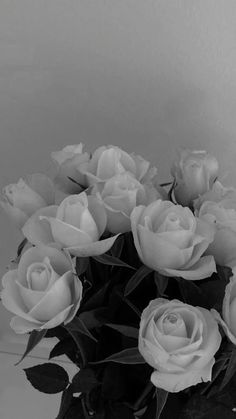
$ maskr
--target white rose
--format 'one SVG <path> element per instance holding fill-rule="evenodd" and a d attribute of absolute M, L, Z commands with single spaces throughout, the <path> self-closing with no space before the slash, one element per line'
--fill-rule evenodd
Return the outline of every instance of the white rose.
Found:
<path fill-rule="evenodd" d="M 156 387 L 161 388 L 169 392 L 178 392 L 193 385 L 211 380 L 212 368 L 215 362 L 214 355 L 220 346 L 221 338 L 217 324 L 211 312 L 201 307 L 194 307 L 177 300 L 170 301 L 162 298 L 158 298 L 150 302 L 142 314 L 139 332 L 139 350 L 146 362 L 155 369 L 151 376 L 151 381 Z"/>
<path fill-rule="evenodd" d="M 75 195 L 71 195 L 67 197 L 61 202 L 59 206 L 52 206 L 41 209 L 34 214 L 27 222 L 22 229 L 24 236 L 33 244 L 38 244 L 42 243 L 47 244 L 53 242 L 57 243 L 63 248 L 67 249 L 72 255 L 79 256 L 93 256 L 102 254 L 108 251 L 114 243 L 118 235 L 105 239 L 99 240 L 105 230 L 107 221 L 106 212 L 101 202 L 95 196 L 87 196 L 85 192 Z"/>
<path fill-rule="evenodd" d="M 142 262 L 152 269 L 160 272 L 167 276 L 179 276 L 186 279 L 195 280 L 202 279 L 210 276 L 216 269 L 213 256 L 202 256 L 214 238 L 214 228 L 210 225 L 194 216 L 189 208 L 176 205 L 169 201 L 157 200 L 146 207 L 144 206 L 139 206 L 134 209 L 131 214 L 131 226 L 136 249 Z"/>
<path fill-rule="evenodd" d="M 125 173 L 115 175 L 104 183 L 95 185 L 93 191 L 103 203 L 107 214 L 107 231 L 114 233 L 123 233 L 131 230 L 130 215 L 135 206 L 142 204 L 146 205 L 161 197 L 160 193 L 150 184 L 142 184 L 132 175 L 128 172 L 123 172 Z"/>
<path fill-rule="evenodd" d="M 3 277 L 2 281 L 3 285 L 3 290 L 1 294 L 2 302 L 6 309 L 15 314 L 11 321 L 11 327 L 18 333 L 26 333 L 34 330 L 38 330 L 54 328 L 62 323 L 69 323 L 75 315 L 79 307 L 82 296 L 82 284 L 72 271 L 72 266 L 70 261 L 63 252 L 55 248 L 46 246 L 40 246 L 28 249 L 22 256 L 17 269 L 8 271 Z"/>
<path fill-rule="evenodd" d="M 16 225 L 21 228 L 30 216 L 38 209 L 46 206 L 54 204 L 55 198 L 55 194 L 53 182 L 44 174 L 33 174 L 23 181 L 22 177 L 16 184 L 10 184 L 4 187 L 2 200 L 0 202 L 1 206 Z"/>
<path fill-rule="evenodd" d="M 157 169 L 153 167 L 151 168 L 149 162 L 145 160 L 140 156 L 133 154 L 129 154 L 116 146 L 101 146 L 93 154 L 91 160 L 81 166 L 81 170 L 86 176 L 89 185 L 93 185 L 99 182 L 105 181 L 118 174 L 122 174 L 128 172 L 141 182 L 147 182 L 157 177 L 156 176 Z"/>
<path fill-rule="evenodd" d="M 58 172 L 56 176 L 55 181 L 56 185 L 65 193 L 72 194 L 80 192 L 82 188 L 80 187 L 87 187 L 86 182 L 85 175 L 80 172 L 80 168 L 83 163 L 88 162 L 90 158 L 89 153 L 83 151 L 83 144 L 81 143 L 77 145 L 69 145 L 65 147 L 60 151 L 52 152 L 51 155 L 52 159 L 56 162 L 58 168 Z"/>
<path fill-rule="evenodd" d="M 179 154 L 178 158 L 173 164 L 171 171 L 176 183 L 174 190 L 174 195 L 177 202 L 185 206 L 191 205 L 194 199 L 198 198 L 198 196 L 209 190 L 212 186 L 218 175 L 219 166 L 216 158 L 210 155 L 205 151 L 184 149 Z"/>

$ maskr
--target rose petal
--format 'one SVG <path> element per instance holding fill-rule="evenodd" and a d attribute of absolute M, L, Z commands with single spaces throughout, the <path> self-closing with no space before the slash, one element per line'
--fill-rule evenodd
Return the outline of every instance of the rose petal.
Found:
<path fill-rule="evenodd" d="M 56 218 L 48 217 L 44 217 L 44 219 L 48 221 L 50 224 L 53 237 L 54 241 L 58 242 L 59 243 L 64 247 L 73 246 L 75 246 L 79 243 L 89 244 L 92 240 L 90 236 L 85 232 Z"/>
<path fill-rule="evenodd" d="M 52 181 L 49 177 L 44 174 L 40 173 L 36 173 L 29 176 L 27 177 L 27 181 L 31 188 L 41 196 L 44 200 L 47 205 L 53 205 L 55 201 L 55 190 L 54 185 Z"/>
<path fill-rule="evenodd" d="M 193 265 L 190 269 L 178 269 L 180 270 L 165 268 L 161 270 L 159 269 L 160 273 L 162 271 L 164 275 L 171 276 L 176 276 L 181 277 L 188 280 L 198 280 L 206 278 L 211 276 L 213 272 L 216 272 L 216 267 L 215 262 L 213 256 L 203 256 L 205 257 L 201 257 L 199 261 Z"/>
<path fill-rule="evenodd" d="M 79 246 L 69 247 L 66 248 L 69 252 L 71 254 L 78 257 L 97 256 L 106 253 L 113 245 L 119 234 L 116 235 L 110 238 L 102 240 L 92 243 Z"/>
<path fill-rule="evenodd" d="M 39 245 L 39 246 L 31 248 L 24 252 L 20 260 L 18 267 L 18 276 L 22 284 L 25 283 L 21 280 L 26 278 L 27 270 L 30 265 L 36 262 L 42 262 L 46 256 L 48 257 L 53 268 L 57 272 L 59 276 L 63 275 L 66 272 L 71 270 L 72 268 L 71 262 L 63 252 L 55 248 L 49 246 Z"/>
<path fill-rule="evenodd" d="M 102 203 L 96 197 L 92 196 L 88 196 L 88 209 L 96 223 L 97 228 L 99 232 L 99 238 L 104 232 L 106 227 L 107 221 L 107 217 L 106 212 Z"/>
<path fill-rule="evenodd" d="M 23 334 L 28 333 L 34 330 L 38 330 L 41 328 L 41 324 L 39 322 L 35 321 L 29 321 L 25 319 L 20 317 L 14 316 L 11 320 L 10 325 L 13 330 L 18 334 Z"/>
<path fill-rule="evenodd" d="M 29 242 L 35 245 L 46 244 L 53 242 L 54 240 L 52 235 L 50 226 L 46 220 L 41 220 L 40 217 L 43 216 L 50 217 L 56 215 L 57 206 L 51 206 L 42 208 L 35 212 L 27 221 L 24 225 L 22 229 L 23 234 L 27 238 Z"/>
<path fill-rule="evenodd" d="M 156 388 L 161 388 L 169 392 L 179 392 L 187 388 L 202 382 L 206 382 L 211 380 L 212 367 L 213 367 L 215 361 L 214 358 L 201 370 L 190 370 L 183 373 L 176 373 L 176 374 L 157 372 L 159 371 L 154 371 L 151 376 L 151 381 Z"/>

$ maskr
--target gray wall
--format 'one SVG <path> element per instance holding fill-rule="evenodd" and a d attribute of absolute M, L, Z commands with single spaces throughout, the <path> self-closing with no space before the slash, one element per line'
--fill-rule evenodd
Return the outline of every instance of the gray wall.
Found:
<path fill-rule="evenodd" d="M 84 140 L 91 150 L 102 144 L 113 143 L 138 152 L 159 165 L 163 180 L 168 178 L 168 168 L 178 145 L 211 150 L 219 159 L 224 171 L 230 170 L 229 181 L 236 183 L 236 4 L 234 0 L 39 0 L 0 0 L 0 187 L 30 173 L 50 169 L 49 153 L 67 144 L 72 144 Z M 21 237 L 0 212 L 0 264 L 2 273 Z"/>

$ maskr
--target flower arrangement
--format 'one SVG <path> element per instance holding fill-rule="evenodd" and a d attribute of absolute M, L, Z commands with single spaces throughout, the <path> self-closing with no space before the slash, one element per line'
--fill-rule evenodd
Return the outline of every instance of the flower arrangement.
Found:
<path fill-rule="evenodd" d="M 3 277 L 1 299 L 5 308 L 14 314 L 10 324 L 16 333 L 28 334 L 28 343 L 21 361 L 42 339 L 57 337 L 57 342 L 49 354 L 49 362 L 25 369 L 27 378 L 35 388 L 44 393 L 62 393 L 60 409 L 56 419 L 116 419 L 213 418 L 233 418 L 235 414 L 236 366 L 236 189 L 223 186 L 218 179 L 219 166 L 216 159 L 204 151 L 181 150 L 171 168 L 172 181 L 160 185 L 157 169 L 137 154 L 130 154 L 115 146 L 101 146 L 91 154 L 83 151 L 83 144 L 69 146 L 51 154 L 58 170 L 53 181 L 43 174 L 36 174 L 4 188 L 1 206 L 20 229 L 24 237 L 12 266 Z M 66 355 L 75 366 L 77 372 L 71 381 L 63 367 L 50 361 L 58 355 Z"/>

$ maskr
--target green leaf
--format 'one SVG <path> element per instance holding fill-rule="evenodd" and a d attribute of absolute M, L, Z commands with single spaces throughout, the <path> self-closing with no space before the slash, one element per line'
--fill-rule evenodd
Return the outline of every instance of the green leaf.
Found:
<path fill-rule="evenodd" d="M 69 331 L 75 331 L 83 334 L 87 336 L 91 339 L 97 342 L 97 340 L 91 333 L 86 326 L 83 321 L 80 317 L 74 317 L 74 319 L 64 327 Z"/>
<path fill-rule="evenodd" d="M 144 278 L 152 272 L 152 269 L 151 269 L 144 265 L 142 265 L 130 279 L 127 284 L 124 293 L 124 295 L 127 296 L 139 285 Z"/>
<path fill-rule="evenodd" d="M 136 328 L 131 326 L 123 325 L 114 324 L 110 323 L 106 323 L 106 326 L 116 330 L 125 336 L 133 338 L 138 339 L 139 331 L 140 330 Z"/>
<path fill-rule="evenodd" d="M 91 368 L 83 368 L 74 376 L 72 381 L 73 389 L 74 393 L 81 393 L 79 392 L 85 393 L 89 392 L 95 387 L 99 384 L 99 383 L 94 372 Z"/>
<path fill-rule="evenodd" d="M 94 259 L 98 262 L 105 265 L 116 266 L 128 268 L 133 270 L 137 270 L 134 267 L 124 262 L 118 258 L 107 254 L 102 254 L 104 255 L 97 256 L 93 256 L 93 260 Z"/>
<path fill-rule="evenodd" d="M 31 382 L 32 386 L 41 392 L 49 394 L 55 394 L 65 390 L 65 389 L 69 383 L 69 378 L 67 373 L 61 366 L 51 363 L 43 363 L 45 364 L 38 365 L 25 369 L 24 369 L 27 379 Z"/>
<path fill-rule="evenodd" d="M 47 329 L 40 330 L 42 331 L 33 330 L 30 334 L 25 352 L 24 353 L 20 359 L 15 365 L 17 366 L 37 345 L 43 338 L 46 334 L 47 333 Z"/>
<path fill-rule="evenodd" d="M 108 362 L 112 362 L 124 364 L 145 364 L 145 361 L 138 350 L 139 349 L 135 347 L 133 348 L 129 348 L 113 354 L 110 356 L 102 360 L 95 362 L 91 362 L 91 364 L 100 364 Z"/>

